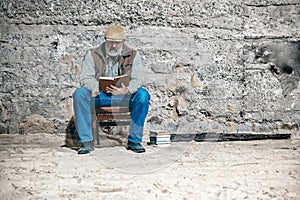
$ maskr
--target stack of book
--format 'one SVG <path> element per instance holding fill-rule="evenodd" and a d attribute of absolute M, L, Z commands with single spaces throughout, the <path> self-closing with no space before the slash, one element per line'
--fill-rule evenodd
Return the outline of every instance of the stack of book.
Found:
<path fill-rule="evenodd" d="M 150 142 L 151 144 L 155 144 L 159 146 L 169 146 L 171 143 L 171 136 L 169 132 L 167 131 L 158 130 L 156 131 L 150 131 Z"/>

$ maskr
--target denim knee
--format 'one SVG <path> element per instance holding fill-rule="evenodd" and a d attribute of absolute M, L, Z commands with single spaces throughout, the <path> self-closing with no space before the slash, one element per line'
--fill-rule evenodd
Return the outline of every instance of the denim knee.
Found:
<path fill-rule="evenodd" d="M 136 94 L 135 92 L 134 98 L 138 100 L 139 102 L 148 103 L 150 99 L 150 95 L 148 91 L 146 89 L 142 88 L 138 88 Z"/>
<path fill-rule="evenodd" d="M 83 87 L 79 88 L 78 88 L 74 91 L 73 95 L 73 99 L 83 98 L 91 96 L 91 92 L 87 89 Z"/>

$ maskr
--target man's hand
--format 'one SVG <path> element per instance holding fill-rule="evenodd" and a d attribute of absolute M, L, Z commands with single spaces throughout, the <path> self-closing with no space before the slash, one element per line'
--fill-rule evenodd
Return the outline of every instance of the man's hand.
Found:
<path fill-rule="evenodd" d="M 129 92 L 127 88 L 125 86 L 123 82 L 121 85 L 121 87 L 116 87 L 112 85 L 111 85 L 108 87 L 106 87 L 106 91 L 107 93 L 111 93 L 113 95 L 124 95 L 129 94 Z"/>

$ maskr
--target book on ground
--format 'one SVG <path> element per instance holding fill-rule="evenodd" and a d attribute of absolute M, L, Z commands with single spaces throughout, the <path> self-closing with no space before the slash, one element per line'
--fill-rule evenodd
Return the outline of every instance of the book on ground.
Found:
<path fill-rule="evenodd" d="M 106 87 L 109 87 L 111 85 L 118 87 L 120 87 L 120 86 L 123 82 L 125 86 L 128 86 L 129 84 L 130 79 L 129 75 L 120 75 L 122 76 L 112 77 L 99 77 L 99 91 L 106 91 Z"/>
<path fill-rule="evenodd" d="M 150 130 L 150 135 L 169 135 L 171 134 L 167 131 L 159 130 Z"/>
<path fill-rule="evenodd" d="M 171 136 L 169 132 L 167 131 L 157 130 L 159 131 L 150 131 L 150 142 L 151 144 L 162 145 L 170 144 L 171 142 Z"/>
<path fill-rule="evenodd" d="M 150 133 L 150 137 L 156 137 L 158 139 L 170 139 L 170 135 L 151 135 Z"/>

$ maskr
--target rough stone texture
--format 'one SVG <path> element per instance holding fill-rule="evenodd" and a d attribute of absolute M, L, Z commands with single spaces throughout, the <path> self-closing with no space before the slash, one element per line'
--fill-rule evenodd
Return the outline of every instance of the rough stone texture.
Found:
<path fill-rule="evenodd" d="M 254 132 L 287 131 L 299 132 L 300 116 L 300 88 L 299 84 L 300 42 L 300 4 L 298 0 L 284 0 L 208 1 L 184 0 L 137 1 L 131 0 L 72 1 L 14 1 L 2 0 L 0 4 L 0 55 L 1 59 L 0 120 L 0 133 L 30 133 L 47 132 L 54 133 L 65 132 L 73 116 L 72 101 L 72 93 L 79 85 L 80 62 L 88 49 L 103 42 L 103 32 L 108 24 L 117 23 L 126 26 L 129 45 L 138 49 L 142 56 L 146 73 L 146 87 L 152 96 L 146 129 L 166 129 L 174 133 L 181 132 L 211 131 L 216 132 Z"/>

